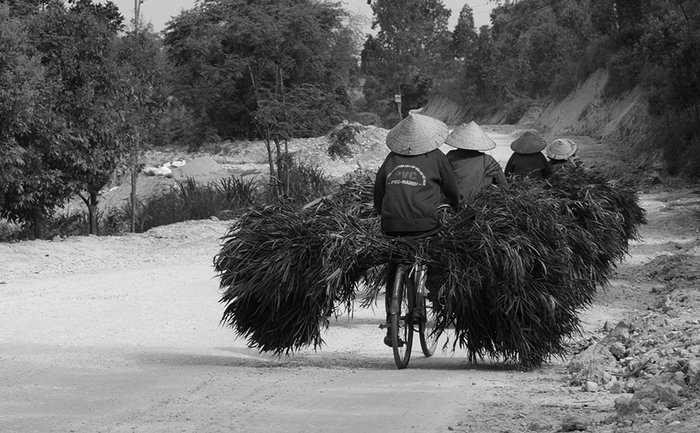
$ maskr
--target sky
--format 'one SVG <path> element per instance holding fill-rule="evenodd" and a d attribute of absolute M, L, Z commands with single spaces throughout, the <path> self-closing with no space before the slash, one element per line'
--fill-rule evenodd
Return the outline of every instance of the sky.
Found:
<path fill-rule="evenodd" d="M 144 22 L 152 22 L 154 31 L 159 32 L 165 29 L 165 23 L 182 11 L 192 8 L 196 0 L 143 0 L 141 11 Z M 495 3 L 484 0 L 443 0 L 443 4 L 452 11 L 449 23 L 449 29 L 453 30 L 456 24 L 459 13 L 464 4 L 469 4 L 472 8 L 477 29 L 483 25 L 490 25 L 489 14 Z M 372 11 L 366 0 L 336 0 L 346 4 L 348 10 L 367 16 L 371 23 Z M 119 8 L 128 23 L 132 21 L 134 13 L 134 0 L 112 0 Z"/>

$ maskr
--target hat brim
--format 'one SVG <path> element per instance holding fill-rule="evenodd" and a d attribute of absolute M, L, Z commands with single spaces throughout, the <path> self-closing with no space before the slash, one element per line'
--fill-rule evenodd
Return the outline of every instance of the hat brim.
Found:
<path fill-rule="evenodd" d="M 460 125 L 452 131 L 445 141 L 445 143 L 453 147 L 466 150 L 487 151 L 496 148 L 496 144 L 479 126 L 479 125 L 472 121 L 467 124 L 462 124 Z"/>
<path fill-rule="evenodd" d="M 573 156 L 577 152 L 577 147 L 576 143 L 571 140 L 565 139 L 557 139 L 546 146 L 545 150 L 545 154 L 548 158 L 556 160 L 566 160 Z"/>
<path fill-rule="evenodd" d="M 404 119 L 388 132 L 386 139 L 386 145 L 392 151 L 398 154 L 410 156 L 424 154 L 436 149 L 444 142 L 449 133 L 447 126 L 443 121 L 427 116 L 414 113 Z"/>
<path fill-rule="evenodd" d="M 544 139 L 537 134 L 531 131 L 527 131 L 511 143 L 510 148 L 515 152 L 522 154 L 532 154 L 540 152 L 546 148 L 547 144 Z"/>

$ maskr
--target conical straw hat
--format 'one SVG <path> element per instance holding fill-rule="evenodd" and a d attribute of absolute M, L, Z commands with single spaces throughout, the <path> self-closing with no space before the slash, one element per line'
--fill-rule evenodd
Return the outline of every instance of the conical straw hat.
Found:
<path fill-rule="evenodd" d="M 449 133 L 447 126 L 441 121 L 425 115 L 415 114 L 410 114 L 389 131 L 386 138 L 387 147 L 395 153 L 403 155 L 418 155 L 426 153 L 436 149 L 442 144 Z"/>
<path fill-rule="evenodd" d="M 463 149 L 480 151 L 493 150 L 496 146 L 496 144 L 473 120 L 467 124 L 463 123 L 453 130 L 451 134 L 446 138 L 445 143 L 453 147 Z"/>
<path fill-rule="evenodd" d="M 545 151 L 546 157 L 557 160 L 566 160 L 575 154 L 577 150 L 577 145 L 572 141 L 568 139 L 556 139 L 547 145 Z"/>
<path fill-rule="evenodd" d="M 546 146 L 546 141 L 536 133 L 531 131 L 527 131 L 511 143 L 510 148 L 515 152 L 522 154 L 534 154 L 542 151 Z"/>

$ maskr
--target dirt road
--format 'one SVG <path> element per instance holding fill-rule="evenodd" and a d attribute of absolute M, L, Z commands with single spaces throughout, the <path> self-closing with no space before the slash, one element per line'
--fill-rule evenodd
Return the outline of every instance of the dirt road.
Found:
<path fill-rule="evenodd" d="M 56 242 L 38 241 L 1 246 L 5 265 L 0 288 L 0 353 L 0 382 L 4 396 L 0 405 L 0 431 L 7 432 L 158 432 L 275 431 L 298 432 L 321 431 L 443 431 L 459 422 L 466 411 L 478 411 L 482 397 L 507 386 L 524 373 L 494 368 L 468 366 L 463 353 L 442 353 L 429 360 L 416 355 L 409 370 L 396 371 L 389 349 L 382 345 L 382 331 L 378 327 L 383 310 L 357 310 L 352 319 L 342 317 L 329 328 L 324 349 L 280 358 L 260 354 L 248 348 L 229 329 L 218 326 L 222 309 L 210 260 L 217 251 L 217 237 L 225 231 L 226 224 L 208 220 L 181 224 L 161 229 L 162 237 L 134 236 L 132 240 L 115 238 L 74 238 Z M 91 243 L 104 244 L 99 262 L 77 252 L 89 252 Z M 194 236 L 190 233 L 208 232 L 210 237 Z"/>
<path fill-rule="evenodd" d="M 594 346 L 618 321 L 643 319 L 655 326 L 644 348 L 660 348 L 664 341 L 667 359 L 675 359 L 673 335 L 689 337 L 683 357 L 687 382 L 692 383 L 690 365 L 700 357 L 700 348 L 692 345 L 694 335 L 700 337 L 698 273 L 700 252 L 700 195 L 692 189 L 647 191 L 641 195 L 643 205 L 649 212 L 649 224 L 642 227 L 643 240 L 630 245 L 630 254 L 592 308 L 581 313 L 585 333 L 572 344 L 572 358 L 554 360 L 535 371 L 522 371 L 485 360 L 477 365 L 468 365 L 464 351 L 444 352 L 427 359 L 416 353 L 408 369 L 397 371 L 378 325 L 384 315 L 382 308 L 355 311 L 352 319 L 344 317 L 330 325 L 323 349 L 279 357 L 256 353 L 218 323 L 224 308 L 218 302 L 218 283 L 211 264 L 228 224 L 214 219 L 156 228 L 145 234 L 116 237 L 79 237 L 60 240 L 0 244 L 0 432 L 378 432 L 405 431 L 428 432 L 478 432 L 573 431 L 581 427 L 590 432 L 700 432 L 698 393 L 688 384 L 679 404 L 622 418 L 615 408 L 621 394 L 605 388 L 588 389 L 573 380 L 568 366 L 575 353 Z M 631 345 L 629 358 L 609 361 L 612 371 L 638 352 Z M 621 392 L 632 396 L 629 382 Z"/>

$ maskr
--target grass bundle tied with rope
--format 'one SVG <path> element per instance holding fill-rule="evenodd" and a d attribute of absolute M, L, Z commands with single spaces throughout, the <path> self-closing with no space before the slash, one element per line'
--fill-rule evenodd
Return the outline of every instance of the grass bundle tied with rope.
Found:
<path fill-rule="evenodd" d="M 546 182 L 523 180 L 506 188 L 486 188 L 447 222 L 439 235 L 426 240 L 401 240 L 380 235 L 378 218 L 371 210 L 372 178 L 365 176 L 349 181 L 335 194 L 300 208 L 283 205 L 250 210 L 232 226 L 215 261 L 223 294 L 221 300 L 226 306 L 222 321 L 248 340 L 251 347 L 283 354 L 310 346 L 317 348 L 323 341 L 321 336 L 331 317 L 345 313 L 359 297 L 359 287 L 370 287 L 370 298 L 382 289 L 383 276 L 381 270 L 388 260 L 410 263 L 418 256 L 441 269 L 443 282 L 436 309 L 439 327 L 454 326 L 453 348 L 466 348 L 472 360 L 486 356 L 533 366 L 550 356 L 564 354 L 564 339 L 579 330 L 578 312 L 591 303 L 598 287 L 604 285 L 627 250 L 629 240 L 637 238 L 637 226 L 646 219 L 633 189 L 613 182 L 580 166 L 558 172 Z"/>

